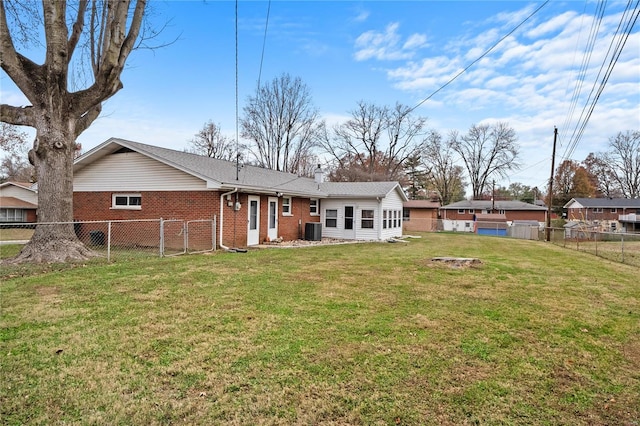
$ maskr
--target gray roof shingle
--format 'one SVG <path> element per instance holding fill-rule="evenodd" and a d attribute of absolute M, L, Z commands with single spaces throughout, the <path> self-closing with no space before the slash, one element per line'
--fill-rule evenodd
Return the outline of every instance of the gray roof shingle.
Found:
<path fill-rule="evenodd" d="M 116 138 L 112 138 L 77 159 L 73 169 L 78 170 L 100 157 L 117 151 L 123 148 L 135 151 L 178 169 L 207 181 L 213 182 L 224 188 L 235 188 L 250 189 L 263 192 L 272 191 L 293 195 L 313 197 L 354 197 L 358 198 L 371 197 L 383 197 L 400 185 L 396 182 L 324 182 L 319 185 L 313 178 L 303 177 L 297 175 L 244 164 L 236 174 L 236 163 L 212 158 L 196 154 L 169 149 Z"/>
<path fill-rule="evenodd" d="M 640 199 L 611 198 L 572 198 L 563 208 L 567 208 L 575 202 L 586 208 L 640 208 Z"/>

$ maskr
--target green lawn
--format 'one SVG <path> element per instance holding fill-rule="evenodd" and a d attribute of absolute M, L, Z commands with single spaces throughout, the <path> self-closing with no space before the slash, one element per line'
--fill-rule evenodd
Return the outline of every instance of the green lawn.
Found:
<path fill-rule="evenodd" d="M 640 425 L 640 289 L 638 269 L 546 243 L 440 232 L 403 244 L 364 244 L 250 251 L 245 254 L 219 253 L 168 258 L 144 258 L 130 262 L 93 262 L 71 268 L 3 268 L 1 288 L 0 424 L 240 424 L 425 425 L 502 424 Z M 484 263 L 480 267 L 455 269 L 430 262 L 436 256 L 478 257 Z"/>

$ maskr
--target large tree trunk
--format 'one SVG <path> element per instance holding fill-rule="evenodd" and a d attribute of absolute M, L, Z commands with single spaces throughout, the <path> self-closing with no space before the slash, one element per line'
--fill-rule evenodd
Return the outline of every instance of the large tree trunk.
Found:
<path fill-rule="evenodd" d="M 89 1 L 83 0 L 73 6 L 73 11 L 67 10 L 67 3 L 63 1 L 43 1 L 41 10 L 23 2 L 22 9 L 42 14 L 42 19 L 16 23 L 14 29 L 19 35 L 32 34 L 29 25 L 42 25 L 46 41 L 45 62 L 40 65 L 17 52 L 8 24 L 4 1 L 0 1 L 0 48 L 2 52 L 1 67 L 32 104 L 23 108 L 4 104 L 0 104 L 0 120 L 11 124 L 34 127 L 37 132 L 36 142 L 28 157 L 36 169 L 38 180 L 38 224 L 31 240 L 11 262 L 62 262 L 86 259 L 96 255 L 84 246 L 74 233 L 72 200 L 73 194 L 73 163 L 76 139 L 99 115 L 102 103 L 123 87 L 120 79 L 127 57 L 134 47 L 139 35 L 147 0 L 117 0 Z M 83 89 L 72 92 L 67 91 L 70 64 L 76 48 L 85 34 L 94 80 Z M 16 1 L 13 6 L 22 4 Z"/>
<path fill-rule="evenodd" d="M 16 263 L 29 262 L 44 263 L 52 263 L 84 260 L 98 255 L 86 247 L 77 237 L 74 231 L 72 193 L 73 195 L 73 150 L 75 150 L 75 138 L 72 131 L 69 135 L 70 120 L 58 124 L 46 123 L 42 119 L 39 123 L 44 129 L 38 129 L 36 141 L 30 153 L 30 159 L 36 167 L 38 178 L 38 224 L 31 239 L 23 248 L 19 255 L 9 262 Z"/>

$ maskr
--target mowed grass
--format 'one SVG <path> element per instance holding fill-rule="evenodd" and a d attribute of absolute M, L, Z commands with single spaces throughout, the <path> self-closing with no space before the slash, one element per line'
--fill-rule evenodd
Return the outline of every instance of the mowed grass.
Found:
<path fill-rule="evenodd" d="M 29 240 L 32 236 L 35 230 L 24 228 L 19 228 L 0 228 L 0 241 L 25 240 Z"/>
<path fill-rule="evenodd" d="M 244 254 L 220 253 L 107 264 L 95 263 L 60 271 L 29 273 L 2 281 L 2 313 L 0 403 L 1 424 L 282 424 L 419 425 L 502 424 L 638 425 L 640 421 L 640 286 L 637 269 L 545 243 L 459 234 L 422 234 L 422 239 L 396 244 L 373 243 L 294 249 L 255 250 Z M 479 267 L 454 269 L 429 261 L 434 256 L 478 257 L 483 263 Z"/>

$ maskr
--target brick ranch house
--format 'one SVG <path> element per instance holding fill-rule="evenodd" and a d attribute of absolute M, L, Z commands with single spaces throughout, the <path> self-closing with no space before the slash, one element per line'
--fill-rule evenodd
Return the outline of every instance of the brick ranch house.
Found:
<path fill-rule="evenodd" d="M 495 223 L 502 223 L 511 224 L 515 221 L 531 221 L 538 222 L 541 227 L 545 225 L 547 214 L 547 208 L 542 206 L 527 203 L 520 201 L 505 201 L 501 200 L 497 201 L 485 200 L 465 200 L 447 205 L 440 208 L 443 230 L 452 231 L 477 232 L 476 221 L 481 221 L 489 226 L 491 224 L 490 215 L 500 215 L 499 220 Z"/>
<path fill-rule="evenodd" d="M 8 181 L 0 184 L 0 223 L 33 223 L 37 221 L 37 215 L 38 197 L 37 192 L 34 188 L 34 184 L 28 183 Z"/>
<path fill-rule="evenodd" d="M 407 198 L 397 182 L 357 182 L 353 183 L 323 182 L 321 170 L 317 170 L 315 179 L 248 165 L 236 169 L 236 163 L 115 138 L 111 138 L 77 159 L 74 164 L 74 219 L 78 221 L 169 219 L 199 220 L 216 218 L 216 233 L 218 245 L 223 248 L 252 246 L 278 238 L 293 240 L 303 237 L 306 223 L 321 223 L 322 237 L 329 237 L 359 240 L 383 240 L 402 235 L 402 204 Z"/>
<path fill-rule="evenodd" d="M 563 206 L 567 213 L 567 220 L 570 222 L 580 222 L 604 232 L 612 232 L 619 231 L 633 233 L 640 232 L 640 199 L 608 198 L 573 198 Z"/>

